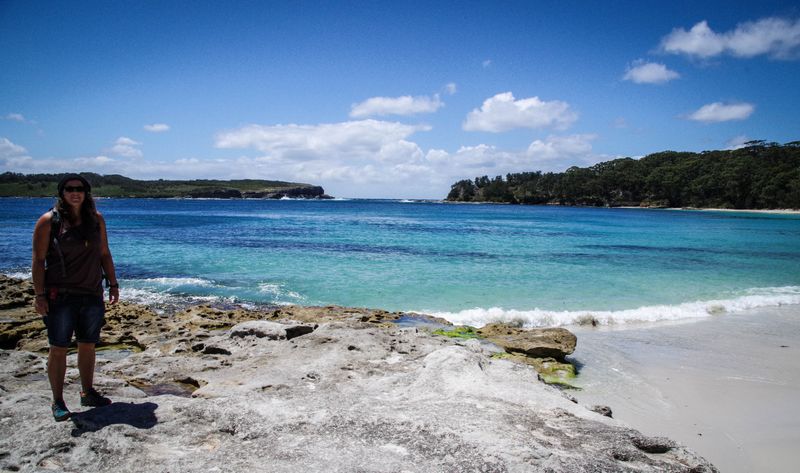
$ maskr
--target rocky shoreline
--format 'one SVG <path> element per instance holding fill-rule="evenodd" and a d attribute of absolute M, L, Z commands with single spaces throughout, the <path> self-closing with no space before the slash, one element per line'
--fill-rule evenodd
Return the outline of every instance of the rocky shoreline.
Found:
<path fill-rule="evenodd" d="M 496 324 L 478 329 L 453 327 L 445 321 L 409 314 L 340 307 L 283 307 L 257 311 L 197 306 L 171 314 L 158 314 L 146 307 L 122 302 L 108 311 L 98 355 L 96 385 L 115 401 L 111 406 L 81 410 L 77 404 L 79 384 L 74 355 L 69 357 L 65 398 L 74 413 L 70 422 L 54 424 L 48 408 L 50 396 L 45 370 L 47 344 L 42 321 L 31 309 L 31 283 L 0 275 L 0 471 L 365 471 L 468 471 L 619 472 L 648 471 L 705 472 L 718 471 L 710 463 L 669 439 L 645 436 L 610 417 L 610 409 L 597 406 L 592 410 L 575 402 L 567 392 L 541 381 L 567 384 L 575 369 L 563 358 L 575 349 L 575 336 L 564 329 L 526 330 Z"/>

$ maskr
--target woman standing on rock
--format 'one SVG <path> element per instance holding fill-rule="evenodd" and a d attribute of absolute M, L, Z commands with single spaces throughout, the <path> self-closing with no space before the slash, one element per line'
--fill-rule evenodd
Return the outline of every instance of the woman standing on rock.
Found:
<path fill-rule="evenodd" d="M 94 389 L 95 345 L 99 340 L 100 329 L 104 324 L 104 307 L 102 281 L 105 275 L 109 283 L 109 301 L 113 304 L 119 300 L 119 290 L 112 258 L 108 245 L 105 221 L 95 207 L 90 183 L 80 175 L 72 174 L 63 178 L 58 185 L 58 199 L 55 207 L 40 217 L 35 226 L 33 237 L 32 277 L 36 294 L 35 303 L 36 312 L 42 315 L 46 326 L 50 345 L 47 369 L 53 397 L 52 412 L 56 422 L 65 420 L 71 416 L 63 398 L 67 353 L 74 333 L 77 341 L 79 370 L 82 388 L 80 398 L 82 406 L 105 406 L 112 402 Z"/>

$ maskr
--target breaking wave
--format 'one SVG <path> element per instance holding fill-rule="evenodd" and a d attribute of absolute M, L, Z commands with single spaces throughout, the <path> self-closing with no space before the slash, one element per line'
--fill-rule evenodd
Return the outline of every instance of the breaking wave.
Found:
<path fill-rule="evenodd" d="M 800 304 L 800 286 L 787 286 L 783 287 L 749 289 L 742 295 L 729 299 L 687 302 L 675 305 L 656 305 L 624 310 L 606 311 L 581 310 L 575 311 L 557 311 L 537 309 L 527 310 L 511 310 L 498 307 L 469 309 L 456 312 L 423 312 L 431 315 L 443 318 L 455 324 L 462 325 L 481 326 L 495 322 L 502 322 L 527 327 L 535 327 L 581 325 L 611 325 L 646 322 L 656 322 L 709 317 L 755 309 Z"/>

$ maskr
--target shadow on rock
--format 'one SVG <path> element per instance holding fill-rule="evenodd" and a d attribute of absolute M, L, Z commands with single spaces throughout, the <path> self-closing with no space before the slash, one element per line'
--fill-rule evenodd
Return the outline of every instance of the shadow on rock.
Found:
<path fill-rule="evenodd" d="M 126 424 L 141 429 L 149 429 L 155 426 L 158 421 L 155 414 L 158 404 L 148 402 L 140 404 L 122 402 L 96 408 L 83 412 L 72 413 L 71 419 L 75 426 L 72 432 L 72 437 L 78 437 L 87 432 L 94 432 L 115 424 Z"/>

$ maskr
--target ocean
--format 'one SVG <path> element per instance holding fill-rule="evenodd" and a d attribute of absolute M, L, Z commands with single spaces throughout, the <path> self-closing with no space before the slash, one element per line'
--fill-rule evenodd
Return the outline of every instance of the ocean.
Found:
<path fill-rule="evenodd" d="M 709 317 L 753 309 L 800 304 L 800 215 L 702 211 L 521 206 L 382 200 L 245 200 L 97 199 L 98 208 L 105 216 L 123 299 L 159 307 L 192 303 L 263 305 L 343 305 L 432 314 L 461 324 L 480 325 L 493 321 L 512 321 L 529 327 L 586 323 L 613 325 Z M 31 234 L 36 218 L 52 206 L 53 199 L 4 198 L 0 207 L 0 221 L 6 233 L 0 244 L 0 272 L 22 278 L 30 275 Z"/>

